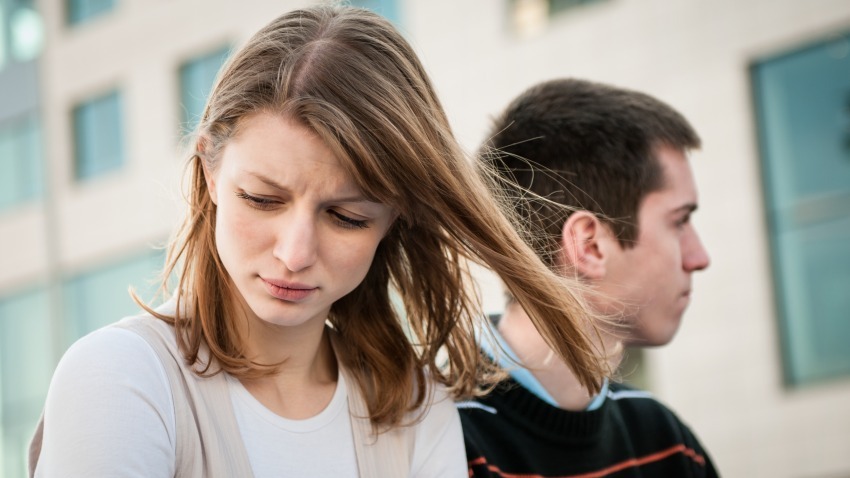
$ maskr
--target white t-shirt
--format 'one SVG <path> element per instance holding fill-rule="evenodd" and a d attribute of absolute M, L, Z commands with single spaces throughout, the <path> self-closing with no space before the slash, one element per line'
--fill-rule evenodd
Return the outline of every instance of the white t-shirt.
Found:
<path fill-rule="evenodd" d="M 149 344 L 134 332 L 119 328 L 104 328 L 80 339 L 66 353 L 57 367 L 47 396 L 43 447 L 36 473 L 36 477 L 174 477 L 176 436 L 174 409 L 170 387 L 163 365 Z M 340 374 L 336 390 L 329 405 L 317 415 L 305 420 L 289 420 L 274 414 L 254 398 L 236 378 L 228 376 L 228 386 L 238 425 L 255 477 L 318 476 L 358 477 L 347 403 L 347 385 Z M 410 477 L 467 477 L 467 467 L 459 418 L 453 403 L 439 387 L 427 415 L 416 426 Z"/>

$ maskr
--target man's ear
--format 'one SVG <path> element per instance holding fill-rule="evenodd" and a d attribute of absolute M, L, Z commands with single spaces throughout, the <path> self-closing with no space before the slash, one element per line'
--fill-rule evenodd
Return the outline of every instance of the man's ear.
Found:
<path fill-rule="evenodd" d="M 205 180 L 212 202 L 217 205 L 217 198 L 216 179 L 210 170 L 207 163 L 205 152 L 207 148 L 208 140 L 205 136 L 199 136 L 196 146 L 196 153 L 197 159 L 201 164 Z"/>
<path fill-rule="evenodd" d="M 584 210 L 580 210 L 571 214 L 563 224 L 561 242 L 562 250 L 561 259 L 568 270 L 574 270 L 579 276 L 591 280 L 598 280 L 604 278 L 606 271 L 606 261 L 611 233 L 595 214 Z"/>

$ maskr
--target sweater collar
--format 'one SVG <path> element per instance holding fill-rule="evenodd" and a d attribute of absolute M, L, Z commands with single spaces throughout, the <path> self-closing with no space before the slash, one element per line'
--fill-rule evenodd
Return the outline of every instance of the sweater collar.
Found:
<path fill-rule="evenodd" d="M 489 396 L 481 398 L 481 402 L 492 406 L 507 419 L 515 422 L 517 426 L 531 429 L 540 434 L 548 435 L 552 441 L 574 444 L 598 439 L 607 416 L 610 412 L 609 401 L 604 401 L 598 409 L 586 411 L 569 411 L 550 405 L 523 387 L 513 379 L 508 379 L 498 385 Z"/>

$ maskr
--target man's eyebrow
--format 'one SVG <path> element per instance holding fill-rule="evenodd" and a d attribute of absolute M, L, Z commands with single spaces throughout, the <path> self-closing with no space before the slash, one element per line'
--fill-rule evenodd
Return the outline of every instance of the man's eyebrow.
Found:
<path fill-rule="evenodd" d="M 685 212 L 689 214 L 692 213 L 698 209 L 698 205 L 695 203 L 687 203 L 673 210 L 672 213 L 674 213 Z"/>

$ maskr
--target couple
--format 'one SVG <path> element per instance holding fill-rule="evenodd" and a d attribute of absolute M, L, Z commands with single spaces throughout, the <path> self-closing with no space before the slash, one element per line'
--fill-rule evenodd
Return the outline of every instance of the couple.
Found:
<path fill-rule="evenodd" d="M 146 312 L 90 334 L 73 345 L 57 367 L 31 451 L 31 473 L 37 476 L 409 476 L 436 477 L 494 473 L 554 476 L 601 471 L 610 463 L 576 449 L 578 459 L 547 471 L 524 454 L 549 449 L 526 439 L 504 454 L 494 447 L 508 439 L 492 433 L 517 424 L 506 419 L 524 410 L 511 404 L 517 394 L 527 403 L 550 400 L 552 411 L 595 409 L 576 413 L 586 424 L 601 423 L 605 437 L 617 436 L 617 449 L 603 455 L 618 467 L 628 455 L 675 450 L 674 462 L 699 476 L 712 476 L 713 469 L 691 434 L 665 409 L 650 399 L 638 400 L 630 413 L 615 398 L 622 388 L 607 380 L 620 356 L 619 342 L 650 344 L 669 340 L 687 303 L 690 273 L 707 266 L 707 258 L 688 220 L 697 202 L 684 152 L 699 145 L 695 133 L 674 111 L 645 96 L 582 82 L 552 82 L 518 100 L 505 116 L 510 123 L 514 106 L 534 118 L 562 93 L 584 112 L 606 98 L 634 109 L 632 120 L 654 110 L 661 115 L 655 129 L 615 119 L 601 129 L 579 120 L 579 136 L 624 133 L 626 154 L 605 168 L 634 169 L 635 179 L 625 178 L 609 206 L 596 197 L 577 212 L 550 199 L 555 189 L 570 200 L 594 190 L 572 178 L 563 182 L 542 169 L 554 189 L 522 205 L 543 228 L 512 210 L 517 192 L 500 175 L 514 154 L 542 163 L 532 152 L 512 151 L 545 134 L 531 128 L 497 147 L 508 155 L 487 167 L 467 161 L 452 134 L 444 112 L 415 53 L 389 22 L 364 10 L 323 5 L 284 14 L 256 33 L 225 65 L 207 103 L 188 162 L 191 189 L 186 219 L 170 246 L 163 277 L 176 273 L 178 281 L 171 300 L 156 308 L 140 303 Z M 512 299 L 497 328 L 506 344 L 482 355 L 478 337 L 486 344 L 490 323 L 482 318 L 467 266 L 469 260 L 485 265 L 501 277 Z M 523 379 L 517 367 L 508 379 L 499 365 L 512 349 L 533 371 Z M 474 397 L 493 385 L 495 392 L 475 402 L 459 402 L 467 437 L 468 462 L 454 399 Z M 586 159 L 620 151 L 605 140 Z M 513 174 L 519 188 L 537 188 L 522 177 L 527 164 Z M 645 431 L 647 438 L 631 436 L 631 427 L 661 427 Z M 648 291 L 646 279 L 670 279 Z M 564 220 L 552 231 L 550 211 Z M 568 125 L 556 117 L 552 133 Z M 611 179 L 601 178 L 601 190 L 611 188 Z M 534 468 L 513 470 L 513 460 Z M 519 428 L 508 428 L 507 435 L 519 438 Z M 619 441 L 638 438 L 633 449 Z"/>

